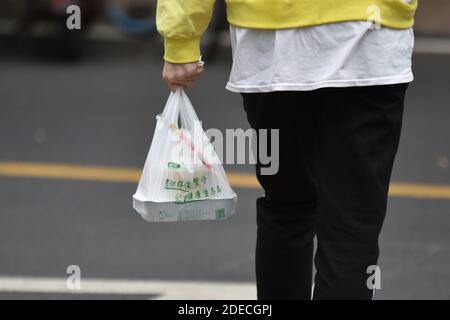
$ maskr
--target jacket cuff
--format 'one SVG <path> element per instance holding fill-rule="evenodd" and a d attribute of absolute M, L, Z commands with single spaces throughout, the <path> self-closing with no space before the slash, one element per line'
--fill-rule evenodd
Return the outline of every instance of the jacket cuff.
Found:
<path fill-rule="evenodd" d="M 196 38 L 184 39 L 179 39 L 164 37 L 164 47 L 165 51 L 164 60 L 173 63 L 187 63 L 199 61 L 200 57 L 200 37 Z"/>

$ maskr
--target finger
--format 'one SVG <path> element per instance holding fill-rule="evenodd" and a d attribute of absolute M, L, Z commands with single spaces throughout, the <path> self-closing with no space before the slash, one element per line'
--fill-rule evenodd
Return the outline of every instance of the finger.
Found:
<path fill-rule="evenodd" d="M 170 89 L 173 93 L 177 91 L 175 90 L 177 90 L 179 86 L 177 84 L 169 83 L 168 84 L 168 85 Z"/>
<path fill-rule="evenodd" d="M 172 92 L 173 90 L 173 86 L 171 82 L 165 77 L 163 77 L 163 79 L 166 84 L 170 89 Z"/>
<path fill-rule="evenodd" d="M 204 67 L 203 66 L 199 66 L 195 71 L 196 75 L 198 76 L 204 71 Z"/>
<path fill-rule="evenodd" d="M 171 88 L 172 92 L 174 92 L 179 88 L 183 88 L 181 89 L 187 90 L 190 85 L 186 84 L 182 84 L 176 83 L 178 84 L 173 84 L 171 85 L 172 89 Z"/>
<path fill-rule="evenodd" d="M 198 80 L 198 78 L 184 78 L 180 79 L 175 79 L 170 82 L 172 83 L 185 83 L 194 82 Z"/>
<path fill-rule="evenodd" d="M 200 75 L 204 70 L 204 69 L 199 67 L 191 70 L 180 73 L 174 76 L 174 80 L 179 81 L 188 81 L 197 80 L 200 76 Z"/>
<path fill-rule="evenodd" d="M 196 65 L 195 71 L 198 72 L 202 72 L 204 70 L 204 66 L 202 65 L 198 65 L 197 67 Z"/>
<path fill-rule="evenodd" d="M 200 77 L 200 73 L 194 72 L 188 75 L 184 76 L 182 76 L 175 77 L 171 80 L 174 82 L 183 81 L 195 81 Z"/>
<path fill-rule="evenodd" d="M 193 85 L 195 81 L 177 81 L 173 83 L 180 86 L 186 86 L 188 87 Z"/>
<path fill-rule="evenodd" d="M 194 81 L 169 81 L 171 82 L 167 82 L 167 84 L 173 93 L 174 92 L 177 90 L 177 88 L 181 87 L 185 89 L 189 88 L 190 87 L 194 84 Z"/>

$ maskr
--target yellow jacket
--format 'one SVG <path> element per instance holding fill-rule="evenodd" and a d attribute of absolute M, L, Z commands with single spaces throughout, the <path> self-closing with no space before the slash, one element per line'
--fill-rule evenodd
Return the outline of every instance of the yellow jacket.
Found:
<path fill-rule="evenodd" d="M 414 23 L 414 16 L 419 0 L 412 0 L 411 4 L 403 0 L 226 0 L 227 6 L 227 15 L 229 23 L 241 27 L 263 29 L 280 29 L 311 26 L 329 23 L 349 21 L 373 21 L 387 27 L 401 29 L 410 28 Z M 164 39 L 165 54 L 164 59 L 169 62 L 184 63 L 198 61 L 200 54 L 200 37 L 207 27 L 210 21 L 215 0 L 158 0 L 156 21 L 159 33 L 163 35 Z"/>

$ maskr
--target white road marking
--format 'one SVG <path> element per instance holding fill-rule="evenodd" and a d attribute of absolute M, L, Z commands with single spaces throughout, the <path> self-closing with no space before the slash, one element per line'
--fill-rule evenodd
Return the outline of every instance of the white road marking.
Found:
<path fill-rule="evenodd" d="M 105 294 L 138 295 L 159 295 L 156 299 L 173 300 L 206 300 L 252 300 L 256 299 L 256 288 L 253 283 L 229 282 L 189 281 L 183 281 L 137 280 L 95 279 L 81 279 L 81 290 L 69 290 L 66 285 L 66 278 L 18 277 L 0 276 L 0 292 L 43 293 L 84 294 Z"/>

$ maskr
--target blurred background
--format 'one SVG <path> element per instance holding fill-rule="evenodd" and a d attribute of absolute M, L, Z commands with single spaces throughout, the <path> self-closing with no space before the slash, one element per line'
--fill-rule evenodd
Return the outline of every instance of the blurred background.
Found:
<path fill-rule="evenodd" d="M 131 199 L 149 148 L 155 125 L 155 115 L 161 112 L 169 93 L 161 79 L 162 63 L 162 42 L 156 31 L 154 17 L 156 0 L 77 1 L 59 0 L 0 0 L 0 299 L 55 299 L 97 298 L 140 299 L 255 298 L 254 278 L 255 198 L 261 194 L 250 166 L 226 166 L 232 184 L 239 197 L 237 213 L 226 221 L 176 224 L 151 224 L 144 222 L 131 206 Z M 401 144 L 393 175 L 388 213 L 381 241 L 381 257 L 382 287 L 376 299 L 450 299 L 450 293 L 450 121 L 450 0 L 423 0 L 420 4 L 416 25 L 416 51 L 414 57 L 415 82 L 411 85 L 408 96 Z M 217 1 L 214 17 L 202 44 L 203 57 L 206 62 L 206 71 L 202 79 L 188 93 L 205 128 L 248 128 L 240 96 L 224 90 L 231 64 L 231 59 L 224 7 L 221 1 Z M 79 32 L 66 29 L 66 7 L 72 3 L 82 7 L 82 28 Z M 72 265 L 81 267 L 82 289 L 71 291 L 66 288 L 67 268 Z"/>

